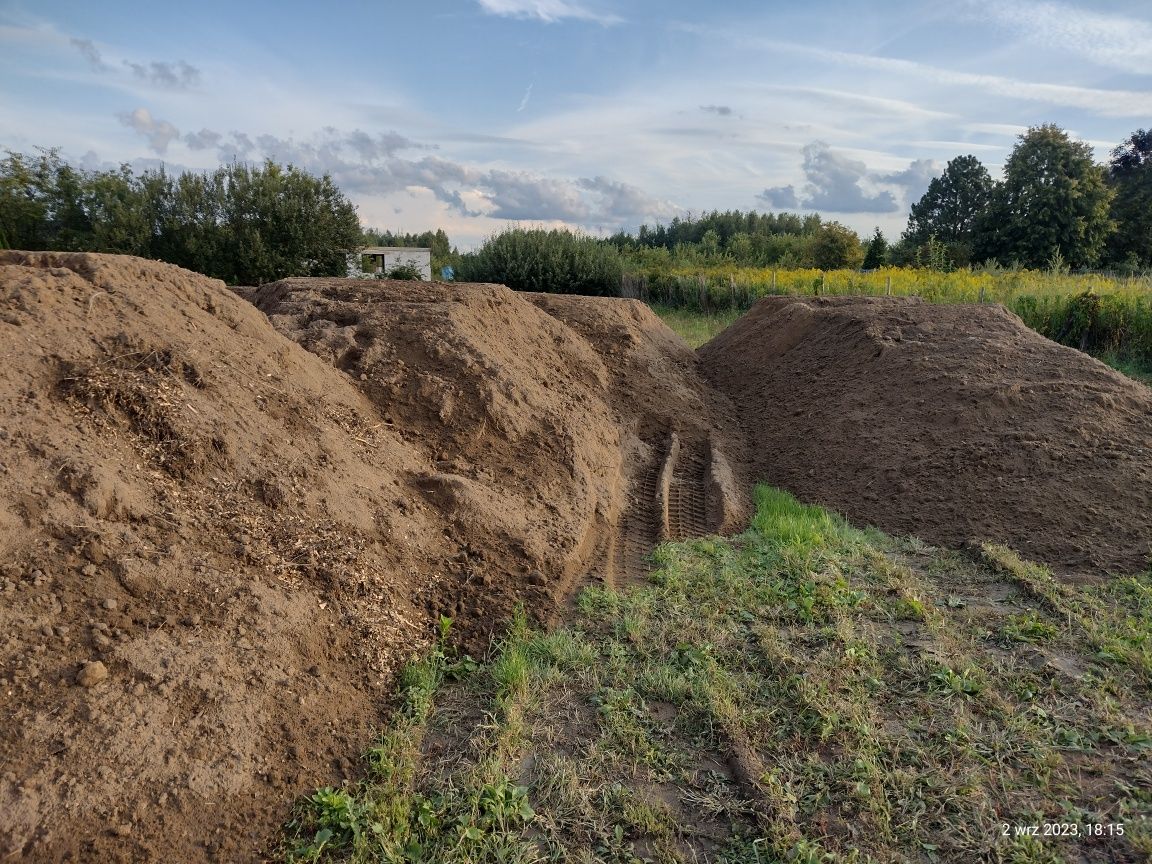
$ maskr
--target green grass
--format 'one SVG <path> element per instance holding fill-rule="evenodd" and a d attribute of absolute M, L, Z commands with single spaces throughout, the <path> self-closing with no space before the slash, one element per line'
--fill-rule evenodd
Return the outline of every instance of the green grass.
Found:
<path fill-rule="evenodd" d="M 684 308 L 676 308 L 655 304 L 651 307 L 667 325 L 685 340 L 690 347 L 695 349 L 706 343 L 733 323 L 743 314 L 744 310 L 730 309 L 708 312 L 702 312 Z"/>
<path fill-rule="evenodd" d="M 364 761 L 364 780 L 300 800 L 284 846 L 289 860 L 379 862 L 860 862 L 1136 862 L 1152 856 L 1152 575 L 1118 577 L 1096 586 L 1070 586 L 1000 546 L 967 556 L 854 528 L 833 515 L 761 486 L 751 527 L 742 536 L 666 544 L 657 550 L 650 584 L 623 593 L 590 587 L 581 594 L 565 628 L 540 633 L 519 614 L 488 663 L 467 663 L 442 647 L 404 676 L 396 717 Z M 1104 836 L 1067 838 L 1025 835 L 1025 827 L 1057 824 L 1106 826 Z"/>
<path fill-rule="evenodd" d="M 1104 362 L 1127 376 L 1146 384 L 1152 386 L 1152 361 L 1146 361 L 1127 358 L 1111 353 L 1105 353 L 1098 358 Z"/>

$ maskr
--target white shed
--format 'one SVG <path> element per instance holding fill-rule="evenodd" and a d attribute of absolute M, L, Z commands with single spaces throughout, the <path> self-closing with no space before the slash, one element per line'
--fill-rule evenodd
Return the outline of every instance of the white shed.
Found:
<path fill-rule="evenodd" d="M 430 248 L 406 247 L 373 247 L 364 247 L 360 252 L 362 258 L 368 259 L 365 272 L 369 274 L 386 274 L 396 268 L 403 266 L 411 266 L 421 274 L 421 278 L 427 281 L 431 281 L 431 252 Z"/>

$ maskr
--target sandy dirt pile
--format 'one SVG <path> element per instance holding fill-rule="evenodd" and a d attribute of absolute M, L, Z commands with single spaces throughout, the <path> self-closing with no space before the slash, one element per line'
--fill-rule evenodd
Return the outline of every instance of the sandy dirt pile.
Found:
<path fill-rule="evenodd" d="M 699 350 L 709 379 L 736 402 L 751 447 L 756 477 L 840 512 L 853 521 L 946 544 L 960 544 L 971 538 L 994 539 L 1069 575 L 1099 574 L 1106 570 L 1136 572 L 1145 566 L 1152 541 L 1152 392 L 1082 353 L 1042 339 L 1001 306 L 937 306 L 909 299 L 783 298 L 762 299 L 745 317 Z"/>
<path fill-rule="evenodd" d="M 713 446 L 698 489 L 682 477 L 689 462 L 671 457 L 681 438 L 708 442 L 711 425 L 734 427 L 730 411 L 695 392 L 694 355 L 639 303 L 605 301 L 595 313 L 565 314 L 496 286 L 453 286 L 301 280 L 246 291 L 273 319 L 217 282 L 171 266 L 118 256 L 0 252 L 0 711 L 0 855 L 35 861 L 248 861 L 269 850 L 295 796 L 348 776 L 388 709 L 395 667 L 428 644 L 440 614 L 452 615 L 467 645 L 482 648 L 518 600 L 538 618 L 550 618 L 584 580 L 628 575 L 629 551 L 682 530 L 715 527 L 738 506 L 741 478 Z M 612 389 L 643 369 L 659 370 L 660 380 L 639 377 L 623 395 Z M 649 463 L 663 466 L 667 481 L 649 487 Z"/>
<path fill-rule="evenodd" d="M 348 375 L 376 407 L 384 421 L 422 451 L 437 469 L 415 483 L 450 520 L 449 540 L 461 543 L 457 558 L 466 562 L 442 611 L 478 621 L 498 621 L 521 599 L 542 620 L 557 612 L 586 573 L 612 581 L 632 577 L 644 555 L 621 558 L 630 532 L 660 530 L 653 521 L 654 489 L 645 488 L 652 464 L 665 460 L 672 433 L 686 434 L 705 445 L 718 428 L 725 448 L 734 449 L 734 415 L 695 372 L 696 356 L 645 306 L 635 301 L 519 294 L 502 286 L 329 279 L 290 279 L 258 288 L 250 297 L 277 329 Z M 723 500 L 740 501 L 738 492 Z"/>
<path fill-rule="evenodd" d="M 19 858 L 140 861 L 158 854 L 176 860 L 243 859 L 267 841 L 295 792 L 340 778 L 379 722 L 394 665 L 425 638 L 427 611 L 444 548 L 441 515 L 413 500 L 407 478 L 424 470 L 423 456 L 379 420 L 348 378 L 277 334 L 259 312 L 216 282 L 167 265 L 116 256 L 4 253 L 0 255 L 0 686 L 0 849 Z"/>

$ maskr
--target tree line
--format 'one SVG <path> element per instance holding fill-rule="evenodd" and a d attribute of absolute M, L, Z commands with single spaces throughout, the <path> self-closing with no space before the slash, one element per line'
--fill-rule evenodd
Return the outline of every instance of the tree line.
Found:
<path fill-rule="evenodd" d="M 54 149 L 31 156 L 10 152 L 0 163 L 0 247 L 115 252 L 163 260 L 236 284 L 258 284 L 291 275 L 344 275 L 350 255 L 365 245 L 430 247 L 435 272 L 450 264 L 461 278 L 503 282 L 515 287 L 613 294 L 612 282 L 621 271 L 660 271 L 724 261 L 750 267 L 874 268 L 888 264 L 949 270 L 986 263 L 1047 269 L 1106 267 L 1131 270 L 1152 269 L 1152 131 L 1139 130 L 1114 150 L 1107 165 L 1095 164 L 1091 147 L 1049 123 L 1022 133 L 996 181 L 974 155 L 953 158 L 911 210 L 905 232 L 891 245 L 878 228 L 866 242 L 848 227 L 813 214 L 714 211 L 599 239 L 582 234 L 515 228 L 490 237 L 475 253 L 459 254 L 443 230 L 407 234 L 362 229 L 354 207 L 328 175 L 317 177 L 292 166 L 231 164 L 206 172 L 167 173 L 163 168 L 135 173 L 126 165 L 114 170 L 86 170 L 66 164 Z"/>
<path fill-rule="evenodd" d="M 667 263 L 688 265 L 720 259 L 747 266 L 875 269 L 886 264 L 951 269 L 990 263 L 1039 269 L 1083 269 L 1101 267 L 1132 271 L 1152 268 L 1152 130 L 1138 130 L 1113 150 L 1107 165 L 1096 164 L 1090 144 L 1074 140 L 1056 125 L 1048 124 L 1027 129 L 1018 139 L 998 182 L 974 155 L 953 158 L 911 210 L 907 227 L 897 242 L 890 244 L 878 228 L 866 242 L 840 223 L 823 221 L 818 215 L 768 214 L 712 211 L 697 218 L 675 219 L 667 226 L 641 226 L 636 234 L 619 233 L 607 240 L 639 266 Z"/>
<path fill-rule="evenodd" d="M 1031 128 L 1021 136 L 1005 164 L 1001 181 L 995 181 L 974 155 L 955 157 L 911 210 L 907 229 L 901 239 L 903 262 L 954 267 L 993 261 L 1005 266 L 1016 264 L 1029 268 L 1082 269 L 1103 266 L 1132 270 L 1152 268 L 1152 131 L 1139 130 L 1112 151 L 1108 165 L 1096 164 L 1089 144 L 1074 140 L 1058 126 L 1050 124 Z"/>
<path fill-rule="evenodd" d="M 171 175 L 162 168 L 135 174 L 127 164 L 115 170 L 86 170 L 68 165 L 54 149 L 31 156 L 10 152 L 0 163 L 0 248 L 121 253 L 166 261 L 223 280 L 230 284 L 259 284 L 292 275 L 346 275 L 348 255 L 362 245 L 361 227 L 354 207 L 328 176 L 317 177 L 299 169 L 268 161 L 261 165 L 230 164 L 208 172 Z"/>

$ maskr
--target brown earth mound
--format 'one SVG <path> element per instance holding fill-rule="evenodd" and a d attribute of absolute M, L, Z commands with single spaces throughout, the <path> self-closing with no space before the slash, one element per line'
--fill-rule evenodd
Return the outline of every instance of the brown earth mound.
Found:
<path fill-rule="evenodd" d="M 998 540 L 1069 575 L 1137 571 L 1145 567 L 1152 538 L 1152 391 L 1081 353 L 1041 338 L 1001 306 L 943 306 L 908 299 L 774 298 L 760 300 L 746 316 L 699 350 L 708 378 L 737 405 L 753 455 L 756 477 L 840 512 L 853 521 L 946 544 L 960 544 L 972 538 Z"/>
<path fill-rule="evenodd" d="M 258 288 L 251 297 L 277 329 L 349 375 L 390 423 L 427 454 L 438 470 L 419 485 L 451 518 L 454 531 L 470 539 L 470 551 L 485 564 L 483 578 L 464 578 L 455 594 L 458 611 L 510 612 L 513 602 L 528 597 L 537 616 L 549 618 L 587 572 L 613 583 L 637 577 L 654 542 L 678 532 L 660 513 L 660 469 L 675 462 L 683 475 L 698 469 L 705 458 L 742 457 L 733 412 L 698 376 L 694 353 L 643 304 L 629 300 L 520 294 L 502 286 L 329 279 L 290 279 Z M 687 533 L 735 528 L 741 517 L 741 476 L 736 474 L 725 488 L 708 493 L 703 478 L 692 489 L 702 515 Z M 694 451 L 683 458 L 671 457 L 673 435 L 693 442 Z M 696 519 L 676 506 L 668 519 Z"/>
<path fill-rule="evenodd" d="M 171 266 L 116 256 L 0 252 L 0 714 L 0 854 L 28 861 L 253 860 L 270 847 L 295 795 L 345 777 L 383 718 L 395 666 L 427 643 L 439 614 L 451 614 L 470 645 L 479 646 L 518 600 L 545 619 L 584 578 L 628 579 L 651 542 L 739 522 L 739 447 L 722 434 L 735 426 L 722 400 L 705 396 L 692 353 L 639 303 L 606 301 L 581 310 L 579 298 L 528 300 L 503 288 L 298 280 L 249 292 L 280 328 L 320 357 L 283 337 L 256 308 L 216 282 Z"/>

